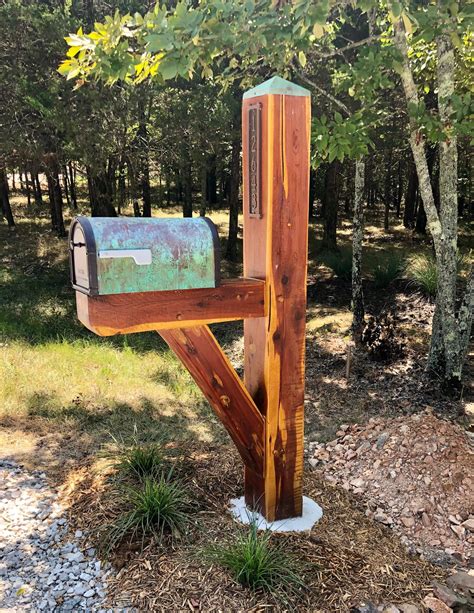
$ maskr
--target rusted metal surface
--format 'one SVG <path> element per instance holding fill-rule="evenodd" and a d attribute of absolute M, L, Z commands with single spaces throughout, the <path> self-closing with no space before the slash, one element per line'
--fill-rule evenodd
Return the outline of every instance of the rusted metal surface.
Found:
<path fill-rule="evenodd" d="M 71 225 L 71 246 L 72 256 L 71 271 L 74 288 L 90 295 L 103 295 L 155 291 L 164 291 L 197 288 L 213 288 L 219 284 L 219 244 L 214 224 L 207 218 L 184 219 L 92 218 L 78 217 Z M 88 264 L 84 264 L 84 246 L 74 238 L 78 236 L 84 236 Z M 84 277 L 84 265 L 89 281 L 89 285 L 81 281 Z M 74 251 L 81 254 L 80 258 L 75 257 Z M 83 232 L 76 232 L 79 224 Z"/>

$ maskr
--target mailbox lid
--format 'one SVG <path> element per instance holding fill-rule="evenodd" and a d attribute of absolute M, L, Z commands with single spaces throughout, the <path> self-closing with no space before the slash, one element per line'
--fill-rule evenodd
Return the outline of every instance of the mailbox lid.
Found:
<path fill-rule="evenodd" d="M 219 286 L 220 249 L 217 231 L 212 221 L 207 218 L 175 218 L 171 219 L 149 218 L 99 218 L 77 217 L 72 222 L 70 232 L 71 276 L 74 289 L 90 295 L 100 295 L 213 287 Z"/>

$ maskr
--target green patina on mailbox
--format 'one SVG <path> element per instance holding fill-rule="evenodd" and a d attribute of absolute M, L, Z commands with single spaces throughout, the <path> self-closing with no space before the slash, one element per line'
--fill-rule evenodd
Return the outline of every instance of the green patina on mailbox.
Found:
<path fill-rule="evenodd" d="M 94 218 L 78 216 L 72 221 L 69 234 L 71 273 L 73 288 L 90 296 L 113 294 L 198 288 L 213 288 L 219 285 L 220 252 L 217 231 L 211 220 L 207 218 L 164 219 L 150 218 Z"/>

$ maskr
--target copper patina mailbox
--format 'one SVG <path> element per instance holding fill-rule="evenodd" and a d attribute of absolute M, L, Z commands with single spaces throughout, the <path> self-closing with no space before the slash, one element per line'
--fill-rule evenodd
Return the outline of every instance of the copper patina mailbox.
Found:
<path fill-rule="evenodd" d="M 93 218 L 78 216 L 71 224 L 69 239 L 70 249 L 71 277 L 74 289 L 90 296 L 217 287 L 219 283 L 220 260 L 218 235 L 213 223 L 209 218 L 179 219 L 131 218 Z"/>

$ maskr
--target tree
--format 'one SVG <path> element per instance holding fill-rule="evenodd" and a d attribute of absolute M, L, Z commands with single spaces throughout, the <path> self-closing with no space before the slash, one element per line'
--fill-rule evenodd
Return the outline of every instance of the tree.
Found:
<path fill-rule="evenodd" d="M 455 45 L 459 47 L 462 65 L 463 48 L 469 41 L 466 8 L 464 2 L 410 3 L 365 1 L 356 7 L 329 2 L 315 4 L 309 0 L 299 0 L 295 3 L 246 2 L 224 3 L 218 0 L 206 0 L 197 5 L 182 0 L 172 9 L 159 7 L 144 16 L 122 16 L 117 13 L 87 35 L 81 31 L 69 37 L 69 58 L 59 67 L 62 73 L 81 82 L 93 77 L 113 84 L 119 80 L 138 82 L 150 78 L 161 82 L 178 77 L 189 79 L 200 69 L 203 76 L 212 77 L 214 66 L 219 66 L 221 82 L 246 73 L 248 79 L 261 63 L 288 74 L 296 61 L 304 70 L 310 58 L 324 59 L 329 66 L 331 90 L 312 80 L 314 91 L 341 108 L 337 95 L 343 90 L 358 104 L 352 105 L 345 122 L 337 111 L 331 124 L 320 122 L 316 145 L 320 154 L 325 151 L 329 162 L 349 156 L 357 158 L 366 153 L 369 140 L 368 127 L 383 118 L 373 117 L 373 109 L 367 104 L 379 102 L 382 94 L 394 88 L 394 79 L 401 77 L 409 120 L 409 138 L 418 177 L 419 188 L 435 249 L 439 282 L 429 363 L 449 385 L 459 385 L 472 319 L 472 272 L 460 308 L 456 311 L 457 163 L 457 136 L 473 133 L 467 120 L 473 102 L 464 82 L 455 81 Z M 438 114 L 428 113 L 414 82 L 413 55 L 429 62 L 434 47 L 437 56 Z M 440 212 L 436 208 L 426 157 L 426 138 L 440 143 Z M 351 26 L 365 15 L 368 36 L 346 40 L 338 36 L 343 29 Z M 330 71 L 333 60 L 356 51 L 355 61 L 342 61 L 336 70 Z"/>

